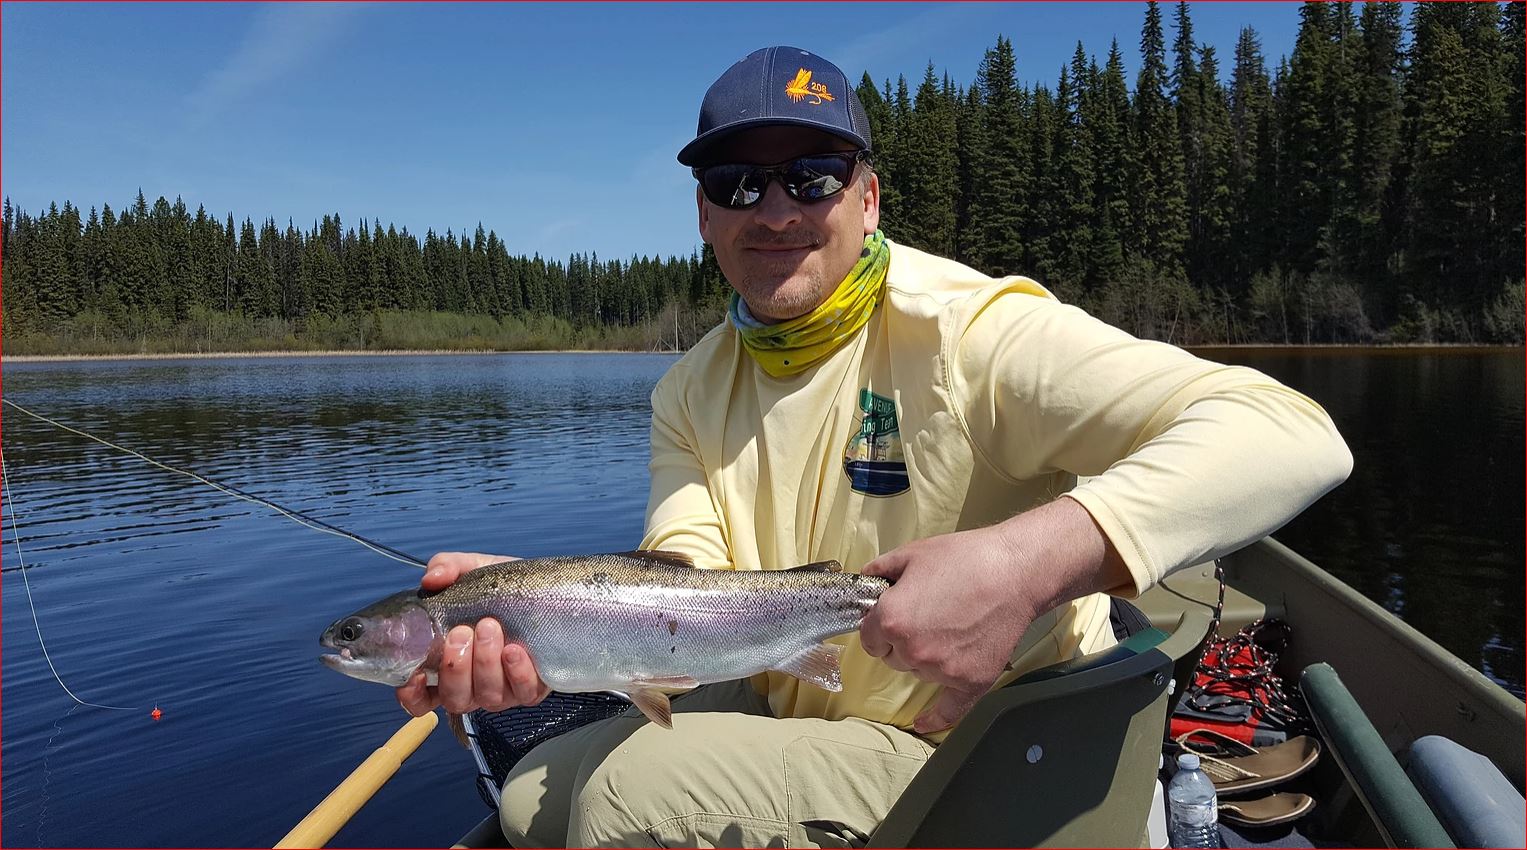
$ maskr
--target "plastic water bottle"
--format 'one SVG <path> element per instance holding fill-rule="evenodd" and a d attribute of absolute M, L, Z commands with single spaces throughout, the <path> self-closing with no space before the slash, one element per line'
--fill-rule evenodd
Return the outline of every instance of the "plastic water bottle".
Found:
<path fill-rule="evenodd" d="M 1217 798 L 1212 780 L 1201 770 L 1199 757 L 1191 752 L 1177 756 L 1178 769 L 1168 785 L 1167 794 L 1170 803 L 1168 832 L 1173 847 L 1198 848 L 1217 848 L 1221 846 L 1217 823 Z"/>

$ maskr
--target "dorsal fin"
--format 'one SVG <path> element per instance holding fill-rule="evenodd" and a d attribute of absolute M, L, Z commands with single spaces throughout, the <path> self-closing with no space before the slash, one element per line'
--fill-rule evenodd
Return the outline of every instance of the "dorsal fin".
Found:
<path fill-rule="evenodd" d="M 689 555 L 677 552 L 665 550 L 634 550 L 618 554 L 637 559 L 657 562 L 669 565 L 690 568 L 694 568 L 695 564 Z"/>
<path fill-rule="evenodd" d="M 790 568 L 786 571 L 832 572 L 842 572 L 842 566 L 837 560 L 827 560 Z"/>

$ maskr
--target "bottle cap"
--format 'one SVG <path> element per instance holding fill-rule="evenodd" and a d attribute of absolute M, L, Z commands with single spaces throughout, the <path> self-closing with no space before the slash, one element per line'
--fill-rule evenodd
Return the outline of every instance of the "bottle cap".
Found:
<path fill-rule="evenodd" d="M 1200 760 L 1198 755 L 1193 753 L 1184 753 L 1177 756 L 1177 762 L 1178 768 L 1184 770 L 1197 770 L 1200 766 Z"/>

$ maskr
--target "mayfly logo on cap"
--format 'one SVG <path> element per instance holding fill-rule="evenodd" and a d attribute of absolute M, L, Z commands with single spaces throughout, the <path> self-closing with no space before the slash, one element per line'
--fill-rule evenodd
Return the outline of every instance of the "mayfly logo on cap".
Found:
<path fill-rule="evenodd" d="M 854 491 L 874 496 L 892 496 L 909 490 L 909 481 L 894 400 L 877 394 L 866 388 L 860 390 L 859 405 L 862 416 L 858 420 L 858 428 L 849 440 L 844 452 L 844 470 Z"/>
<path fill-rule="evenodd" d="M 801 67 L 797 72 L 795 76 L 785 87 L 785 92 L 793 102 L 799 102 L 806 98 L 812 98 L 811 104 L 820 104 L 824 101 L 833 101 L 834 97 L 829 92 L 824 83 L 812 82 L 812 72 Z"/>

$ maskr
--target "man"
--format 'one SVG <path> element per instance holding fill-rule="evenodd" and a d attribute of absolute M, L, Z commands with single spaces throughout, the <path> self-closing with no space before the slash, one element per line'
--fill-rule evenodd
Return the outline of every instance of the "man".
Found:
<path fill-rule="evenodd" d="M 1061 303 L 1026 277 L 992 279 L 948 260 L 890 243 L 878 233 L 880 185 L 869 161 L 869 125 L 848 79 L 832 63 L 796 48 L 757 50 L 727 70 L 704 97 L 696 137 L 678 155 L 696 174 L 699 229 L 736 294 L 728 317 L 665 375 L 653 392 L 651 490 L 643 548 L 683 551 L 704 568 L 777 569 L 827 559 L 895 580 L 856 634 L 843 636 L 843 692 L 832 694 L 779 673 L 705 687 L 676 699 L 673 731 L 653 726 L 633 712 L 556 738 L 529 753 L 506 782 L 500 818 L 515 846 L 846 845 L 867 837 L 943 735 L 989 689 L 1029 670 L 1111 645 L 1106 593 L 1137 595 L 1173 569 L 1225 554 L 1269 533 L 1343 480 L 1352 457 L 1320 406 L 1257 372 L 1205 362 L 1165 344 L 1137 340 Z M 496 622 L 454 631 L 438 689 L 416 680 L 398 694 L 415 715 L 442 703 L 451 711 L 530 704 L 547 693 L 523 647 L 505 645 Z M 498 556 L 446 553 L 433 558 L 424 586 L 433 589 Z"/>

